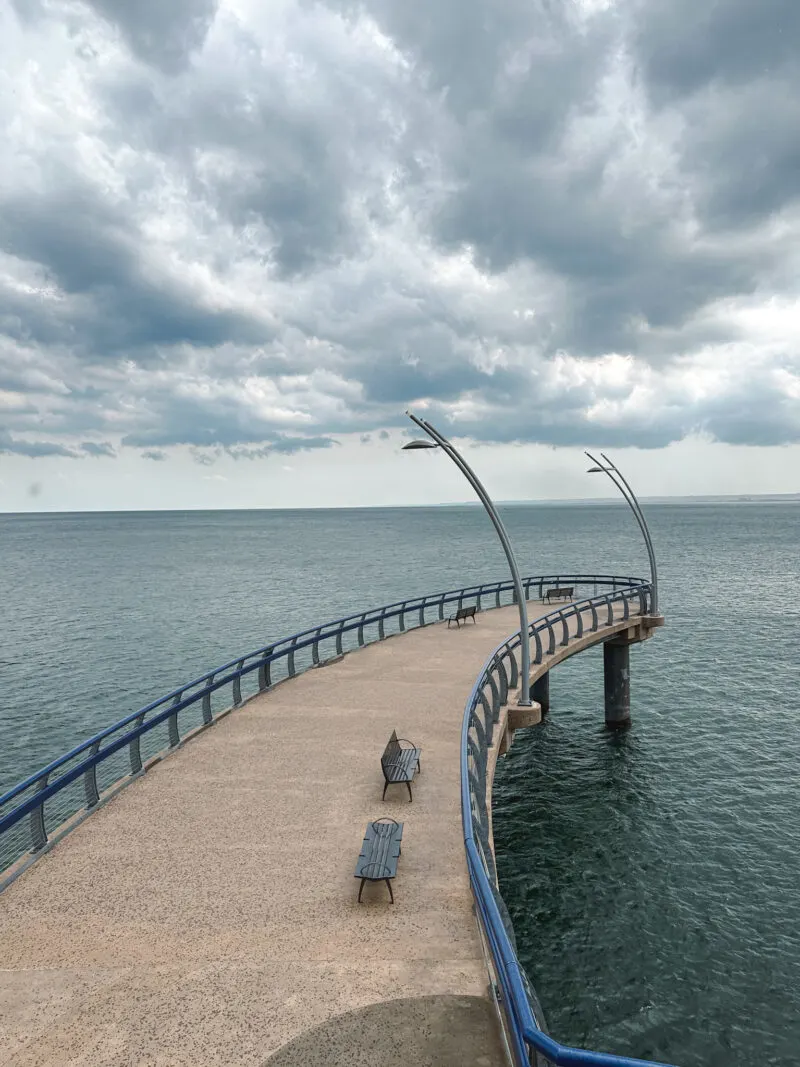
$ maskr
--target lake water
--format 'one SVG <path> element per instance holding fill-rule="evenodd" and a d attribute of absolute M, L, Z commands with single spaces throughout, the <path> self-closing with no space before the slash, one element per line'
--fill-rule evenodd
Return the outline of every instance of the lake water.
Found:
<path fill-rule="evenodd" d="M 521 958 L 542 1000 L 552 1032 L 563 1041 L 685 1065 L 796 1064 L 800 1045 L 800 868 L 798 659 L 798 504 L 757 502 L 733 504 L 660 504 L 647 509 L 660 560 L 661 598 L 668 626 L 632 654 L 632 729 L 615 736 L 602 728 L 602 652 L 590 651 L 553 671 L 550 718 L 543 727 L 520 733 L 499 772 L 495 792 L 495 836 L 502 889 L 515 925 Z M 0 516 L 0 563 L 3 580 L 3 637 L 0 646 L 0 792 L 93 731 L 208 669 L 296 629 L 399 598 L 506 576 L 505 560 L 480 508 Z M 510 507 L 503 512 L 524 573 L 577 572 L 647 574 L 646 556 L 632 518 L 621 505 Z"/>

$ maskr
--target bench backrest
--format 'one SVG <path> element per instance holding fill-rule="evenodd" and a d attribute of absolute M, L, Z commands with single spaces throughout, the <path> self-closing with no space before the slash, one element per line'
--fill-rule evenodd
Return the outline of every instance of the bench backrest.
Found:
<path fill-rule="evenodd" d="M 390 738 L 388 742 L 381 758 L 382 764 L 387 763 L 391 763 L 400 751 L 401 747 L 397 737 L 396 730 L 393 730 Z"/>
<path fill-rule="evenodd" d="M 545 596 L 558 595 L 564 596 L 568 595 L 572 596 L 574 592 L 574 587 L 556 587 L 547 590 Z"/>
<path fill-rule="evenodd" d="M 462 619 L 470 617 L 476 615 L 476 605 L 471 605 L 473 606 L 458 608 L 456 615 L 456 619 Z"/>

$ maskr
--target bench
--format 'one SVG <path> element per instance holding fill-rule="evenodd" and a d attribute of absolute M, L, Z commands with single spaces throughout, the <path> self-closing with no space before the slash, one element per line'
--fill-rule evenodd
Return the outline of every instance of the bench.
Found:
<path fill-rule="evenodd" d="M 362 903 L 362 892 L 366 881 L 385 881 L 389 891 L 391 903 L 394 903 L 393 892 L 390 880 L 396 876 L 398 858 L 401 853 L 401 846 L 403 823 L 390 818 L 383 818 L 368 824 L 355 872 L 355 877 L 361 879 L 357 903 Z"/>
<path fill-rule="evenodd" d="M 476 605 L 459 608 L 454 616 L 448 617 L 448 629 L 453 621 L 457 622 L 457 627 L 460 628 L 461 621 L 465 621 L 470 618 L 471 618 L 474 624 L 476 621 Z"/>
<path fill-rule="evenodd" d="M 549 603 L 554 599 L 564 598 L 569 600 L 573 599 L 574 591 L 574 587 L 558 587 L 554 588 L 548 589 L 543 599 Z"/>
<path fill-rule="evenodd" d="M 385 782 L 382 799 L 385 799 L 385 794 L 389 784 L 406 784 L 410 800 L 413 801 L 411 786 L 414 776 L 421 768 L 420 760 L 421 750 L 406 739 L 399 739 L 394 730 L 381 757 L 381 764 Z"/>

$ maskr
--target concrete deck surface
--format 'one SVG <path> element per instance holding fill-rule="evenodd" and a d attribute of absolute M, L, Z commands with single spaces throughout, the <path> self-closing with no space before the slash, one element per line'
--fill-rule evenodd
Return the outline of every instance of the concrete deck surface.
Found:
<path fill-rule="evenodd" d="M 0 1059 L 4 1067 L 75 1064 L 260 1065 L 283 1046 L 291 1062 L 291 1043 L 312 1028 L 331 1047 L 320 1063 L 354 1063 L 325 1024 L 382 1002 L 418 998 L 487 998 L 487 978 L 465 868 L 459 806 L 459 737 L 465 699 L 487 654 L 517 624 L 515 608 L 484 612 L 474 626 L 429 626 L 359 650 L 334 664 L 306 673 L 239 708 L 160 763 L 95 814 L 13 883 L 0 898 Z M 385 814 L 406 822 L 392 907 L 384 884 L 366 885 L 361 906 L 353 873 L 367 821 Z M 390 787 L 382 803 L 381 753 L 393 728 L 422 747 L 422 775 L 415 781 L 413 805 L 403 785 Z M 458 1064 L 477 1062 L 474 1027 L 450 1027 L 447 1011 L 430 1016 L 446 1023 Z M 481 1014 L 486 1067 L 503 1063 L 491 1012 Z M 431 1047 L 442 1048 L 432 1028 Z M 358 1013 L 345 1021 L 357 1029 Z"/>
<path fill-rule="evenodd" d="M 382 1064 L 499 1066 L 505 1062 L 498 1037 L 464 861 L 459 802 L 459 735 L 465 700 L 485 657 L 517 624 L 516 608 L 491 610 L 461 629 L 431 626 L 364 648 L 327 667 L 310 671 L 249 702 L 179 749 L 99 810 L 13 883 L 0 898 L 0 1060 L 3 1067 L 150 1065 L 185 1067 L 251 1065 Z M 360 906 L 354 870 L 367 821 L 385 814 L 406 822 L 392 907 L 384 884 L 366 885 Z M 421 745 L 423 773 L 415 781 L 412 805 L 403 786 L 391 786 L 383 803 L 380 755 L 392 729 Z M 384 1039 L 393 1018 L 405 1034 L 394 1060 Z M 532 601 L 531 618 L 544 610 Z"/>

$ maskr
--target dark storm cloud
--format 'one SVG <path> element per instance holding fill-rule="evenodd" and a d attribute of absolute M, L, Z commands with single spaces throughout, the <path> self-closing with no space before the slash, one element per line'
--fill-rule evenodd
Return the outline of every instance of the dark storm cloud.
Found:
<path fill-rule="evenodd" d="M 454 431 L 485 440 L 657 447 L 697 430 L 733 442 L 764 443 L 800 439 L 796 348 L 787 347 L 786 310 L 797 297 L 795 216 L 800 166 L 799 6 L 786 0 L 721 0 L 711 5 L 625 0 L 588 16 L 576 0 L 472 0 L 291 4 L 273 10 L 209 0 L 50 2 L 14 1 L 21 22 L 0 53 L 20 89 L 17 103 L 0 102 L 8 159 L 0 185 L 0 395 L 5 449 L 75 456 L 133 446 L 156 462 L 174 445 L 189 446 L 199 463 L 330 447 L 334 434 L 364 434 L 403 424 L 403 408 L 421 401 Z M 743 312 L 772 306 L 785 317 L 751 324 Z M 47 78 L 40 80 L 29 58 L 47 57 Z"/>
<path fill-rule="evenodd" d="M 87 0 L 93 8 L 118 27 L 135 55 L 168 73 L 177 73 L 185 67 L 192 53 L 201 48 L 215 16 L 218 4 L 214 0 L 121 0 Z"/>
<path fill-rule="evenodd" d="M 668 5 L 648 0 L 637 4 L 632 34 L 637 56 L 652 91 L 660 102 L 692 93 L 713 82 L 735 87 L 770 76 L 785 65 L 797 66 L 800 35 L 800 6 L 793 0 L 729 0 L 699 5 L 693 0 L 672 0 Z"/>
<path fill-rule="evenodd" d="M 218 6 L 216 0 L 83 0 L 84 4 L 95 11 L 117 29 L 134 55 L 168 74 L 177 74 L 186 67 L 192 54 L 201 48 L 213 21 Z M 60 13 L 65 14 L 70 6 L 58 0 L 11 0 L 21 18 L 28 20 L 42 17 L 46 12 L 60 9 Z"/>
<path fill-rule="evenodd" d="M 206 309 L 179 279 L 158 276 L 147 266 L 143 237 L 129 206 L 114 206 L 86 181 L 65 174 L 52 190 L 38 194 L 28 190 L 0 198 L 0 248 L 44 270 L 47 280 L 76 301 L 61 311 L 62 340 L 73 338 L 91 352 L 117 356 L 123 351 L 184 342 L 213 346 L 227 341 L 262 342 L 270 336 L 264 326 L 245 316 L 231 311 Z M 38 312 L 42 301 L 29 298 L 25 323 L 31 324 L 34 336 L 44 330 L 52 336 L 51 309 Z"/>

